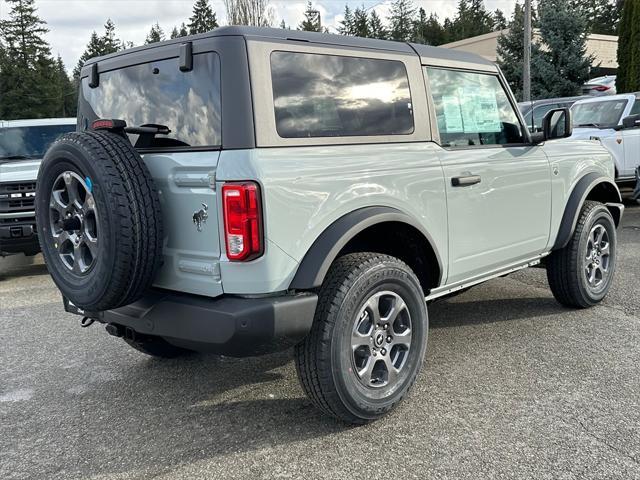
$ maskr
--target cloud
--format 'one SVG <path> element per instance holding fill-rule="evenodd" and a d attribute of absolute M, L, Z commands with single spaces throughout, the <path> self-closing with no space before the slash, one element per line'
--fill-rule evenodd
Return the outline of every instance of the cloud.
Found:
<path fill-rule="evenodd" d="M 192 11 L 194 0 L 36 0 L 39 16 L 47 22 L 49 30 L 47 37 L 54 55 L 60 54 L 69 70 L 73 69 L 86 46 L 92 31 L 102 32 L 105 21 L 110 18 L 115 22 L 118 38 L 132 42 L 137 45 L 142 44 L 152 25 L 157 22 L 168 36 L 172 28 L 179 25 L 183 22 L 187 23 Z M 384 19 L 388 18 L 391 0 L 314 0 L 313 6 L 320 11 L 323 25 L 335 33 L 342 19 L 345 3 L 354 9 L 362 5 L 368 9 L 374 9 Z M 307 0 L 272 0 L 276 27 L 283 18 L 287 25 L 295 29 L 302 20 Z M 415 6 L 425 8 L 427 13 L 434 12 L 438 14 L 441 20 L 455 15 L 457 0 L 415 0 Z M 488 10 L 499 8 L 510 14 L 516 0 L 484 0 Z M 211 4 L 218 17 L 219 24 L 225 24 L 226 18 L 223 0 L 212 0 Z M 6 18 L 9 12 L 8 4 L 4 0 L 0 0 L 0 18 Z"/>

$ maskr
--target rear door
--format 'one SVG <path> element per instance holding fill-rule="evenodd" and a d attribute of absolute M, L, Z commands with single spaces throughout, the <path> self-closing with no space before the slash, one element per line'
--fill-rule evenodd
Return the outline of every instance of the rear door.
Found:
<path fill-rule="evenodd" d="M 222 294 L 219 263 L 221 253 L 219 240 L 215 180 L 215 173 L 220 152 L 221 130 L 220 58 L 215 51 L 207 51 L 193 55 L 193 68 L 188 71 L 180 70 L 177 47 L 170 50 L 156 49 L 153 60 L 140 63 L 126 64 L 126 54 L 110 63 L 108 59 L 100 63 L 99 85 L 94 88 L 90 87 L 87 76 L 81 80 L 80 123 L 86 129 L 95 118 L 124 119 L 130 127 L 151 124 L 165 125 L 172 131 L 167 135 L 146 136 L 130 135 L 130 140 L 142 155 L 159 192 L 162 210 L 164 233 L 163 265 L 153 284 L 157 287 L 210 296 Z"/>
<path fill-rule="evenodd" d="M 472 278 L 521 261 L 530 259 L 543 252 L 548 242 L 551 213 L 551 191 L 550 166 L 546 156 L 540 147 L 528 145 L 525 130 L 500 79 L 496 74 L 431 67 L 425 67 L 425 74 L 436 112 L 439 135 L 440 153 L 446 185 L 449 239 L 449 284 Z"/>

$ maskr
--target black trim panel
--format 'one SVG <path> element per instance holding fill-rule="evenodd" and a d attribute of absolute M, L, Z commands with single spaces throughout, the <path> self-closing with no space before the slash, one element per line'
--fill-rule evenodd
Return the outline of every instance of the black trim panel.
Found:
<path fill-rule="evenodd" d="M 580 211 L 588 195 L 595 186 L 602 183 L 605 183 L 613 187 L 618 194 L 616 199 L 611 199 L 612 203 L 622 203 L 620 194 L 614 182 L 608 178 L 596 173 L 589 173 L 579 180 L 573 190 L 567 202 L 553 249 L 556 250 L 563 248 L 567 245 L 575 229 Z"/>
<path fill-rule="evenodd" d="M 343 216 L 330 225 L 315 241 L 301 262 L 295 276 L 290 285 L 290 289 L 304 289 L 317 288 L 321 285 L 331 265 L 339 253 L 347 243 L 359 233 L 369 227 L 379 223 L 392 221 L 408 224 L 421 232 L 433 248 L 434 244 L 431 238 L 417 222 L 399 210 L 390 207 L 378 206 L 361 208 Z M 434 248 L 440 272 L 442 272 L 442 263 L 438 251 Z"/>

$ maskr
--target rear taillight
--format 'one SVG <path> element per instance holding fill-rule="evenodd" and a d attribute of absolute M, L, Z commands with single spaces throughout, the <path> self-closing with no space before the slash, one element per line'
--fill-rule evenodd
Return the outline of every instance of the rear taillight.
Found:
<path fill-rule="evenodd" d="M 594 90 L 599 91 L 599 92 L 606 91 L 610 89 L 610 87 L 601 85 L 602 86 L 598 86 L 594 87 Z"/>
<path fill-rule="evenodd" d="M 258 185 L 252 182 L 244 182 L 242 183 L 225 183 L 222 188 L 224 224 L 227 257 L 233 261 L 247 261 L 255 258 L 263 253 L 263 243 L 260 194 Z"/>

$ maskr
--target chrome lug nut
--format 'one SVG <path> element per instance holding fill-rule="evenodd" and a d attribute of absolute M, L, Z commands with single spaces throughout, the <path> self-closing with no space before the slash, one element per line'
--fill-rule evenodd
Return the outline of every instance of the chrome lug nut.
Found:
<path fill-rule="evenodd" d="M 387 342 L 390 343 L 391 343 L 392 339 L 392 337 L 390 336 L 387 337 Z"/>
<path fill-rule="evenodd" d="M 386 355 L 387 352 L 386 349 L 383 348 L 381 351 L 382 356 L 383 355 Z"/>

